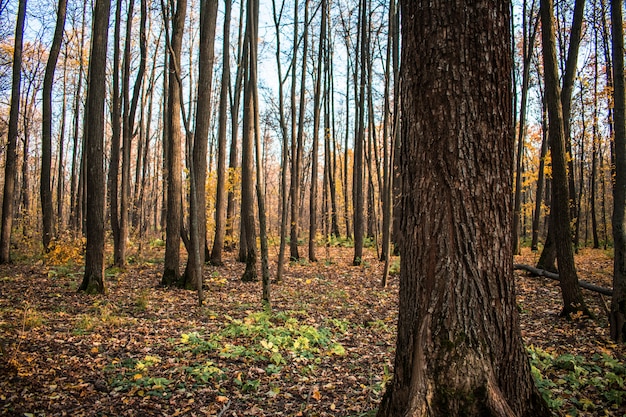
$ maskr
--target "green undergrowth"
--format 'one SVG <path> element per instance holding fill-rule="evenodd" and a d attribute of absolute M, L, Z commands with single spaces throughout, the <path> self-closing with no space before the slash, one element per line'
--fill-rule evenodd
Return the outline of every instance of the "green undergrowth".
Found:
<path fill-rule="evenodd" d="M 166 362 L 154 354 L 140 359 L 126 358 L 113 360 L 105 369 L 108 376 L 108 384 L 115 391 L 128 392 L 133 395 L 168 397 L 172 392 L 200 386 L 209 386 L 220 392 L 226 392 L 225 385 L 238 389 L 240 393 L 255 392 L 260 389 L 263 381 L 239 371 L 242 365 L 262 370 L 260 374 L 267 378 L 280 374 L 283 368 L 297 369 L 300 375 L 312 374 L 324 362 L 334 357 L 346 355 L 345 348 L 335 340 L 347 331 L 347 325 L 343 320 L 330 319 L 318 326 L 306 323 L 306 312 L 283 312 L 279 313 L 251 312 L 241 319 L 223 315 L 221 330 L 210 332 L 193 331 L 180 333 L 179 338 L 169 338 L 168 357 Z M 274 388 L 270 387 L 267 395 L 271 395 Z"/>
<path fill-rule="evenodd" d="M 532 373 L 536 384 L 542 395 L 550 407 L 571 416 L 585 415 L 599 413 L 603 415 L 603 411 L 608 407 L 617 410 L 626 400 L 626 392 L 624 384 L 626 377 L 626 367 L 623 362 L 606 353 L 595 354 L 590 358 L 569 354 L 556 355 L 545 351 L 537 347 L 529 346 L 527 350 L 530 356 Z M 596 404 L 589 398 L 602 397 L 605 401 L 601 404 Z"/>

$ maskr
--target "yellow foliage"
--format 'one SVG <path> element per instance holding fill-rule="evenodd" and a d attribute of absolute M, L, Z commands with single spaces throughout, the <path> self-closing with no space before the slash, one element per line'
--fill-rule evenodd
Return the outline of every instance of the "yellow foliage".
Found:
<path fill-rule="evenodd" d="M 47 264 L 54 266 L 65 265 L 71 263 L 78 263 L 82 262 L 86 240 L 85 238 L 80 238 L 74 239 L 66 236 L 60 238 L 60 239 L 52 242 L 50 251 L 45 255 L 44 259 Z"/>

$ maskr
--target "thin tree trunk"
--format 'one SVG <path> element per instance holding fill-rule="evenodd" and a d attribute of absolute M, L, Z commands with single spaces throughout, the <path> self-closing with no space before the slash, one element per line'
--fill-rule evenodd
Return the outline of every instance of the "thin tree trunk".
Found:
<path fill-rule="evenodd" d="M 321 113 L 321 107 L 320 102 L 322 98 L 322 80 L 323 74 L 322 69 L 324 64 L 323 55 L 326 39 L 326 16 L 327 0 L 321 0 L 321 18 L 317 65 L 314 92 L 314 115 L 313 138 L 311 150 L 311 179 L 309 209 L 310 210 L 309 227 L 308 257 L 311 262 L 316 262 L 317 258 L 315 252 L 317 229 L 318 172 L 318 162 L 319 132 Z"/>
<path fill-rule="evenodd" d="M 180 260 L 180 247 L 182 216 L 182 158 L 181 154 L 182 146 L 182 139 L 180 130 L 181 124 L 181 87 L 179 83 L 182 41 L 187 4 L 187 0 L 177 0 L 177 5 L 172 22 L 171 39 L 167 45 L 169 50 L 168 110 L 166 123 L 168 132 L 168 154 L 167 165 L 168 177 L 167 193 L 166 246 L 162 284 L 166 286 L 178 285 L 180 278 L 179 266 Z"/>
<path fill-rule="evenodd" d="M 19 0 L 18 13 L 16 23 L 13 59 L 11 100 L 8 131 L 8 140 L 6 150 L 6 156 L 4 180 L 4 187 L 2 211 L 2 215 L 0 229 L 0 263 L 5 264 L 10 262 L 10 252 L 14 203 L 16 174 L 17 152 L 18 124 L 20 100 L 22 55 L 23 39 L 27 0 Z"/>
<path fill-rule="evenodd" d="M 114 34 L 113 74 L 111 108 L 111 138 L 110 142 L 111 146 L 108 176 L 108 188 L 110 218 L 114 247 L 114 255 L 117 259 L 119 248 L 120 233 L 119 210 L 119 178 L 120 152 L 122 129 L 122 108 L 120 84 L 120 52 L 121 20 L 122 0 L 117 0 L 116 4 Z"/>
<path fill-rule="evenodd" d="M 356 125 L 356 132 L 354 150 L 354 157 L 353 180 L 354 187 L 353 191 L 354 209 L 354 252 L 353 265 L 361 265 L 363 256 L 364 226 L 364 163 L 365 121 L 365 86 L 367 78 L 367 70 L 365 57 L 368 52 L 369 46 L 367 43 L 367 31 L 369 27 L 368 19 L 367 0 L 361 0 L 359 7 L 359 19 L 360 41 L 357 46 L 359 58 L 357 62 L 357 67 L 360 67 L 360 81 L 358 91 L 358 117 Z"/>
<path fill-rule="evenodd" d="M 577 69 L 578 53 L 582 36 L 582 32 L 584 16 L 584 8 L 585 0 L 576 0 L 574 7 L 569 46 L 563 76 L 563 88 L 561 95 L 565 144 L 565 150 L 569 156 L 567 162 L 568 166 L 569 204 L 572 223 L 576 229 L 578 222 L 578 213 L 576 197 L 574 159 L 572 156 L 570 125 L 571 107 L 572 93 Z M 574 235 L 573 240 L 576 249 L 578 246 L 578 237 Z"/>
<path fill-rule="evenodd" d="M 552 159 L 552 202 L 551 215 L 559 267 L 560 283 L 563 300 L 563 309 L 561 315 L 568 318 L 573 314 L 583 314 L 591 316 L 582 297 L 575 266 L 571 241 L 572 236 L 570 227 L 569 192 L 567 185 L 567 176 L 565 142 L 561 96 L 559 85 L 554 31 L 553 0 L 541 0 L 541 12 L 543 55 L 545 71 L 545 84 L 549 123 L 548 135 Z"/>
<path fill-rule="evenodd" d="M 544 97 L 542 108 L 542 142 L 541 144 L 536 191 L 535 207 L 532 226 L 532 232 L 531 251 L 538 251 L 539 230 L 541 215 L 541 210 L 544 192 L 545 176 L 545 163 L 548 146 L 547 127 L 547 114 L 545 101 Z"/>
<path fill-rule="evenodd" d="M 297 260 L 300 258 L 298 250 L 298 243 L 299 233 L 298 229 L 300 216 L 300 183 L 303 171 L 302 167 L 304 132 L 306 84 L 306 75 L 308 44 L 309 24 L 309 0 L 305 0 L 304 6 L 305 10 L 304 20 L 302 64 L 300 86 L 299 109 L 297 123 L 297 135 L 293 136 L 295 132 L 295 113 L 295 93 L 292 97 L 292 132 L 292 160 L 291 183 L 291 219 L 290 242 L 290 259 Z M 292 69 L 295 73 L 297 58 L 297 32 L 294 28 L 295 33 L 294 42 L 294 58 L 292 62 Z M 294 21 L 297 21 L 297 5 L 295 11 Z M 294 86 L 292 83 L 292 93 L 294 93 Z M 292 77 L 292 82 L 295 82 L 295 77 Z"/>
<path fill-rule="evenodd" d="M 514 198 L 513 221 L 513 250 L 515 254 L 520 254 L 519 233 L 521 204 L 522 184 L 523 171 L 522 166 L 522 158 L 526 133 L 526 124 L 527 102 L 530 79 L 530 68 L 538 25 L 539 16 L 534 17 L 535 7 L 535 2 L 532 3 L 529 17 L 526 5 L 526 1 L 524 1 L 522 13 L 523 13 L 522 21 L 523 37 L 522 47 L 523 49 L 523 69 L 521 93 L 520 114 L 516 159 L 515 191 Z"/>
<path fill-rule="evenodd" d="M 79 137 L 80 109 L 83 79 L 83 65 L 86 12 L 87 6 L 87 0 L 83 0 L 81 27 L 79 49 L 78 54 L 79 60 L 78 77 L 74 99 L 73 111 L 74 115 L 73 124 L 73 137 L 72 160 L 71 176 L 70 195 L 70 227 L 75 233 L 80 229 L 79 204 L 78 194 L 80 170 L 79 164 L 82 159 L 82 154 L 79 158 Z"/>
<path fill-rule="evenodd" d="M 251 63 L 257 57 L 253 55 L 257 41 L 254 24 L 256 9 L 255 0 L 247 0 L 246 27 L 244 39 L 243 59 L 244 77 L 244 96 L 242 142 L 242 171 L 241 180 L 242 188 L 241 211 L 241 218 L 244 225 L 244 235 L 246 242 L 246 268 L 240 280 L 246 282 L 257 281 L 256 265 L 257 261 L 255 220 L 254 211 L 254 150 L 255 128 L 254 84 L 256 80 L 253 74 L 256 65 Z"/>
<path fill-rule="evenodd" d="M 590 207 L 592 225 L 593 247 L 595 250 L 600 248 L 598 232 L 597 215 L 596 211 L 597 201 L 598 155 L 601 144 L 601 138 L 599 134 L 598 123 L 599 119 L 598 114 L 598 75 L 598 27 L 594 28 L 594 49 L 595 53 L 594 64 L 594 87 L 593 103 L 594 113 L 592 130 L 593 128 L 592 162 L 590 185 L 590 197 L 589 201 Z M 594 12 L 596 5 L 594 1 Z"/>
<path fill-rule="evenodd" d="M 64 57 L 63 74 L 63 86 L 61 118 L 60 135 L 59 139 L 58 156 L 57 177 L 58 175 L 57 194 L 57 220 L 56 237 L 65 229 L 64 213 L 65 193 L 66 188 L 65 183 L 65 135 L 67 116 L 67 70 L 68 52 L 66 46 L 66 52 Z"/>
<path fill-rule="evenodd" d="M 104 234 L 105 180 L 103 167 L 104 145 L 104 110 L 106 91 L 106 69 L 107 39 L 109 22 L 110 0 L 96 0 L 94 12 L 91 53 L 89 61 L 89 71 L 86 118 L 89 127 L 85 141 L 86 183 L 86 245 L 85 268 L 83 280 L 79 290 L 89 293 L 105 293 L 104 276 Z"/>
<path fill-rule="evenodd" d="M 220 90 L 219 112 L 218 127 L 217 178 L 215 212 L 215 231 L 212 250 L 211 249 L 210 264 L 218 266 L 223 264 L 222 257 L 224 245 L 225 233 L 227 187 L 226 180 L 228 175 L 226 165 L 227 126 L 228 118 L 228 93 L 230 82 L 230 31 L 231 9 L 232 9 L 231 0 L 225 0 L 225 12 L 223 32 L 223 39 L 222 74 Z"/>
<path fill-rule="evenodd" d="M 234 250 L 234 229 L 236 213 L 236 200 L 234 190 L 240 187 L 239 178 L 237 174 L 237 170 L 239 163 L 238 137 L 239 125 L 239 116 L 242 86 L 243 80 L 242 55 L 243 35 L 242 37 L 243 24 L 240 24 L 238 34 L 237 72 L 236 72 L 235 83 L 231 97 L 231 135 L 232 135 L 229 160 L 229 186 L 226 223 L 225 239 L 226 243 L 225 248 L 228 250 Z M 245 9 L 241 3 L 239 21 L 242 22 Z M 240 247 L 245 245 L 245 241 L 240 241 Z"/>
<path fill-rule="evenodd" d="M 59 0 L 57 11 L 57 20 L 53 40 L 47 62 L 43 86 L 43 106 L 42 117 L 43 121 L 42 136 L 42 165 L 41 170 L 40 193 L 42 208 L 43 227 L 42 238 L 43 247 L 46 252 L 49 250 L 50 241 L 55 235 L 54 229 L 52 195 L 50 180 L 51 172 L 52 132 L 52 86 L 54 79 L 54 75 L 63 37 L 67 5 L 67 0 Z"/>
<path fill-rule="evenodd" d="M 202 290 L 202 276 L 205 259 L 206 211 L 206 198 L 207 154 L 208 141 L 211 117 L 211 101 L 215 35 L 218 4 L 218 0 L 201 0 L 200 7 L 199 73 L 197 87 L 196 125 L 193 137 L 193 153 L 192 157 L 193 173 L 190 203 L 190 240 L 191 244 L 185 276 L 184 287 L 198 290 L 200 295 Z"/>
<path fill-rule="evenodd" d="M 279 121 L 282 137 L 281 166 L 281 187 L 280 191 L 281 199 L 280 245 L 277 264 L 276 281 L 281 281 L 283 276 L 287 232 L 288 210 L 288 193 L 287 189 L 288 185 L 289 145 L 289 136 L 285 116 L 284 91 L 284 81 L 282 73 L 281 54 L 281 24 L 285 2 L 281 3 L 280 13 L 276 9 L 276 0 L 272 0 L 273 16 L 276 38 L 276 60 L 279 83 L 278 87 L 279 113 Z M 292 65 L 291 71 L 295 71 Z"/>

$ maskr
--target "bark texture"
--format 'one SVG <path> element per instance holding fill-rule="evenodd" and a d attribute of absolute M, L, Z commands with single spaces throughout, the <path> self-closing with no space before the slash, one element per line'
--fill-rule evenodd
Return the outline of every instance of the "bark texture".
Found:
<path fill-rule="evenodd" d="M 104 149 L 104 110 L 106 90 L 106 62 L 107 40 L 111 0 L 97 0 L 95 5 L 92 35 L 92 42 L 89 69 L 86 118 L 89 127 L 85 141 L 86 185 L 86 245 L 85 268 L 83 280 L 79 290 L 89 293 L 104 293 L 104 233 L 105 181 L 103 165 Z"/>
<path fill-rule="evenodd" d="M 613 293 L 610 316 L 611 336 L 615 341 L 626 342 L 626 227 L 625 223 L 626 195 L 626 107 L 624 72 L 624 41 L 622 7 L 622 1 L 612 1 L 611 6 L 613 49 L 614 96 L 615 152 L 615 175 L 614 196 L 613 231 L 615 250 L 614 262 Z"/>
<path fill-rule="evenodd" d="M 534 386 L 521 338 L 513 278 L 511 230 L 511 181 L 513 164 L 511 66 L 509 50 L 510 6 L 508 2 L 485 0 L 475 2 L 419 1 L 402 1 L 402 138 L 399 158 L 402 178 L 402 231 L 399 320 L 394 379 L 383 399 L 377 416 L 544 416 L 550 413 Z"/>

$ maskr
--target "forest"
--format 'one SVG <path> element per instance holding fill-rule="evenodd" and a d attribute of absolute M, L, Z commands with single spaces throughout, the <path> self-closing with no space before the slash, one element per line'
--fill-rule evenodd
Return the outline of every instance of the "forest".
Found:
<path fill-rule="evenodd" d="M 375 0 L 0 0 L 0 415 L 33 416 L 45 415 L 376 416 L 626 416 L 626 146 L 623 0 L 459 0 L 454 8 L 445 1 Z"/>

